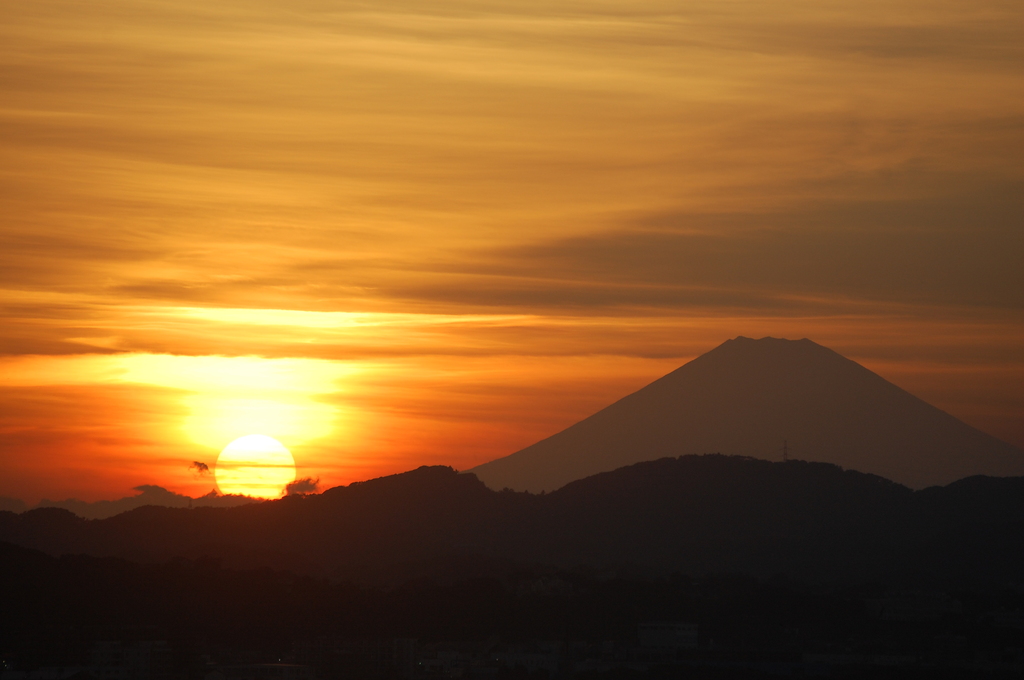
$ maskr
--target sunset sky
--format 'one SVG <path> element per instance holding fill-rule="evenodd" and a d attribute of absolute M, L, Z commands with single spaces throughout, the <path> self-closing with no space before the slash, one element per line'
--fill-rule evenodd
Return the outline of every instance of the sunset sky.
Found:
<path fill-rule="evenodd" d="M 2 3 L 0 14 L 0 497 L 92 500 L 125 496 L 142 483 L 198 496 L 214 485 L 188 468 L 193 461 L 212 463 L 228 441 L 254 432 L 276 437 L 292 451 L 300 474 L 331 486 L 431 464 L 468 468 L 531 445 L 736 335 L 812 338 L 971 424 L 1024 448 L 1024 15 L 1019 0 L 840 2 L 529 0 L 347 2 L 343 0 L 34 0 Z"/>

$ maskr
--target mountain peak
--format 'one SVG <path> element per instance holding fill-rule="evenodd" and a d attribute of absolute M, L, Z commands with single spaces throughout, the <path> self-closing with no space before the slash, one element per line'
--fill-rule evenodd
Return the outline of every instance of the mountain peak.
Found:
<path fill-rule="evenodd" d="M 776 353 L 805 354 L 818 353 L 824 356 L 828 355 L 841 358 L 845 358 L 834 351 L 807 338 L 803 338 L 796 340 L 768 336 L 758 339 L 751 338 L 744 336 L 739 336 L 726 341 L 703 356 L 707 356 L 720 351 L 725 351 L 755 353 Z"/>
<path fill-rule="evenodd" d="M 977 473 L 998 476 L 1024 475 L 1024 452 L 975 429 L 910 394 L 853 361 L 808 339 L 750 338 L 739 335 L 571 427 L 525 449 L 472 470 L 488 487 L 535 491 L 552 490 L 574 480 L 642 461 L 664 457 L 715 452 L 773 460 L 781 459 L 784 442 L 791 457 L 834 464 L 884 477 L 914 488 L 948 483 Z"/>

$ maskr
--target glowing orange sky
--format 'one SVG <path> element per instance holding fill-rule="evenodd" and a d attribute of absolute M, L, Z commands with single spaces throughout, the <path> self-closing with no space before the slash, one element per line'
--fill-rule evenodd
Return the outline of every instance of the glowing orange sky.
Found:
<path fill-rule="evenodd" d="M 531 444 L 735 335 L 807 337 L 831 347 L 968 422 L 1024 447 L 1024 70 L 1024 14 L 1016 3 L 996 2 L 597 2 L 390 2 L 113 0 L 102 3 L 40 0 L 4 3 L 0 14 L 0 496 L 114 498 L 143 483 L 197 495 L 212 486 L 187 468 L 258 425 L 291 449 L 300 471 L 331 485 L 438 462 L 464 469 Z"/>

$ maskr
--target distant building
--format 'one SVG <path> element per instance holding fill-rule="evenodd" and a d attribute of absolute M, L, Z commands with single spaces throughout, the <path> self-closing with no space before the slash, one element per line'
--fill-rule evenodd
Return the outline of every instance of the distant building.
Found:
<path fill-rule="evenodd" d="M 882 620 L 906 622 L 918 622 L 933 621 L 948 615 L 962 613 L 962 603 L 948 595 L 941 593 L 913 593 L 897 596 L 867 600 L 865 604 L 869 612 Z"/>
<path fill-rule="evenodd" d="M 0 675 L 0 679 L 5 680 L 68 680 L 72 678 L 79 677 L 86 673 L 86 670 L 78 666 L 48 666 L 29 671 L 24 671 L 6 670 Z"/>
<path fill-rule="evenodd" d="M 295 664 L 275 663 L 271 664 L 247 664 L 225 665 L 218 666 L 206 674 L 204 680 L 313 680 L 314 675 L 310 666 Z"/>
<path fill-rule="evenodd" d="M 698 624 L 678 622 L 653 622 L 640 624 L 638 628 L 638 637 L 641 647 L 648 649 L 671 650 L 696 649 L 698 645 Z"/>
<path fill-rule="evenodd" d="M 411 678 L 415 672 L 418 654 L 418 645 L 417 640 L 409 638 L 396 638 L 385 640 L 377 641 L 376 650 L 376 664 L 377 672 L 381 674 L 396 675 L 401 678 Z"/>
<path fill-rule="evenodd" d="M 172 660 L 172 650 L 166 641 L 143 641 L 128 643 L 117 641 L 101 641 L 95 643 L 91 651 L 91 663 L 89 669 L 90 674 L 98 680 L 159 680 L 167 677 L 171 674 Z"/>
<path fill-rule="evenodd" d="M 529 673 L 544 671 L 551 679 L 558 674 L 561 662 L 561 644 L 556 642 L 543 642 L 530 645 L 509 646 L 506 650 L 495 653 L 493 659 L 511 669 L 522 667 Z"/>

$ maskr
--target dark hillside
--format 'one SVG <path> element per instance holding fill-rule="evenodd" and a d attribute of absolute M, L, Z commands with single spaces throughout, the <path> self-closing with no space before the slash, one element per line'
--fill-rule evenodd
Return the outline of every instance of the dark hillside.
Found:
<path fill-rule="evenodd" d="M 0 539 L 57 554 L 86 554 L 152 562 L 176 558 L 214 557 L 235 568 L 268 567 L 369 582 L 395 582 L 419 575 L 495 575 L 526 565 L 616 570 L 622 573 L 714 573 L 783 574 L 817 580 L 869 578 L 911 573 L 1013 580 L 1024 576 L 1024 478 L 976 478 L 916 492 L 876 476 L 849 471 L 828 464 L 797 461 L 774 463 L 746 458 L 710 455 L 663 459 L 638 464 L 575 482 L 553 493 L 539 495 L 487 489 L 476 477 L 439 466 L 329 490 L 321 494 L 231 508 L 140 508 L 106 520 L 82 520 L 65 511 L 46 509 L 20 514 L 0 513 Z"/>

